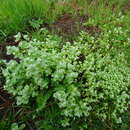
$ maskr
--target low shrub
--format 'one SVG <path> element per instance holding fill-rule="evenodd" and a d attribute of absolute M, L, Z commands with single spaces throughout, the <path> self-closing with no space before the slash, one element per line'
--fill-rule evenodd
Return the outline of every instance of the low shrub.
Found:
<path fill-rule="evenodd" d="M 130 95 L 129 91 L 130 89 L 130 71 L 127 65 L 127 61 L 125 59 L 125 47 L 130 43 L 126 36 L 126 32 L 119 28 L 115 28 L 115 29 L 102 32 L 98 38 L 95 38 L 83 32 L 82 31 L 77 41 L 76 40 L 73 44 L 69 42 L 62 44 L 60 39 L 56 36 L 44 35 L 44 39 L 43 42 L 39 41 L 35 39 L 29 40 L 25 40 L 21 41 L 18 47 L 8 47 L 8 53 L 14 55 L 19 61 L 12 60 L 6 64 L 6 69 L 3 70 L 3 73 L 6 79 L 6 83 L 4 87 L 8 92 L 12 94 L 16 97 L 17 105 L 28 105 L 37 112 L 32 116 L 35 118 L 40 117 L 42 123 L 40 127 L 43 128 L 46 126 L 46 129 L 57 128 L 64 128 L 73 129 L 74 127 L 78 129 L 86 129 L 88 124 L 89 126 L 95 118 L 101 121 L 116 122 L 121 123 L 121 115 L 127 108 L 129 103 Z"/>

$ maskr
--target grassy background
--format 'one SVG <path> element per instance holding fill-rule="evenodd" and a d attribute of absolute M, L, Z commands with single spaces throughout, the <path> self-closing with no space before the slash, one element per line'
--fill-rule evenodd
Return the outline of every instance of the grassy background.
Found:
<path fill-rule="evenodd" d="M 36 19 L 43 19 L 44 23 L 53 23 L 56 19 L 56 18 L 62 14 L 69 13 L 73 14 L 74 15 L 82 15 L 86 14 L 95 19 L 95 22 L 102 24 L 104 22 L 110 22 L 107 20 L 110 20 L 113 16 L 113 11 L 116 15 L 117 14 L 121 11 L 121 6 L 126 3 L 127 0 L 81 0 L 64 0 L 66 1 L 58 0 L 0 0 L 0 35 L 5 37 L 9 35 L 15 34 L 19 31 L 21 31 L 25 30 L 28 26 L 29 20 Z"/>
<path fill-rule="evenodd" d="M 43 0 L 1 0 L 0 9 L 0 29 L 1 35 L 3 35 L 5 36 L 9 34 L 13 34 L 26 28 L 28 24 L 29 20 L 34 19 L 42 18 L 45 22 L 47 17 L 46 15 L 49 10 L 50 6 L 50 2 L 46 1 L 48 0 L 41 1 Z"/>

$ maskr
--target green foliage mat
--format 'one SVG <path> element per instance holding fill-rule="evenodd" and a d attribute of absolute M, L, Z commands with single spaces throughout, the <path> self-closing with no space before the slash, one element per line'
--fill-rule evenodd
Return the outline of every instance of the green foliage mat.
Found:
<path fill-rule="evenodd" d="M 59 127 L 64 128 L 69 128 L 69 127 L 73 129 L 74 125 L 79 129 L 85 129 L 89 126 L 90 122 L 96 119 L 105 122 L 114 122 L 121 123 L 122 121 L 120 115 L 126 111 L 129 103 L 128 101 L 130 98 L 129 91 L 130 79 L 129 70 L 124 51 L 127 45 L 128 46 L 130 41 L 127 37 L 128 32 L 123 30 L 121 27 L 117 27 L 110 30 L 106 28 L 100 35 L 97 39 L 83 32 L 82 31 L 80 35 L 77 40 L 73 44 L 68 42 L 63 44 L 60 38 L 56 36 L 49 35 L 45 29 L 42 29 L 42 33 L 44 37 L 42 42 L 35 39 L 31 39 L 27 36 L 22 36 L 25 38 L 20 42 L 18 47 L 8 47 L 8 54 L 13 54 L 19 61 L 12 60 L 6 64 L 6 69 L 3 70 L 3 73 L 6 79 L 6 83 L 4 87 L 8 92 L 15 96 L 18 105 L 22 105 L 28 106 L 36 112 L 33 115 L 33 120 L 39 118 L 47 125 L 40 125 L 41 128 L 45 126 L 52 128 Z M 16 38 L 17 40 L 20 38 L 18 34 Z"/>

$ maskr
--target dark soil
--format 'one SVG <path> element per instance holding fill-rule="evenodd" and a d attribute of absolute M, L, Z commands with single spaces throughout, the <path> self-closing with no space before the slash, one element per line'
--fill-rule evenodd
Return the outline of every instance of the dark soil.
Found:
<path fill-rule="evenodd" d="M 128 0 L 124 5 L 123 9 L 122 7 L 122 12 L 125 13 L 129 12 L 130 10 L 130 0 Z"/>
<path fill-rule="evenodd" d="M 18 44 L 19 43 L 14 41 L 16 40 L 12 37 L 9 37 L 6 41 L 0 44 L 0 59 L 9 61 L 10 60 L 15 58 L 11 55 L 7 55 L 7 51 L 6 47 L 9 46 L 17 46 Z"/>
<path fill-rule="evenodd" d="M 3 117 L 4 119 L 4 112 L 11 106 L 13 102 L 11 98 L 11 95 L 9 94 L 4 90 L 2 89 L 4 88 L 0 88 L 0 117 Z"/>
<path fill-rule="evenodd" d="M 94 36 L 101 32 L 102 31 L 98 28 L 100 27 L 94 26 L 83 26 L 83 23 L 87 22 L 89 18 L 89 16 L 88 15 L 78 16 L 73 16 L 69 14 L 64 14 L 63 16 L 59 17 L 57 21 L 53 24 L 49 26 L 49 30 L 54 33 L 58 34 L 59 35 L 64 37 L 62 38 L 68 38 L 66 39 L 71 38 L 77 36 L 78 36 L 79 32 L 84 31 Z"/>
<path fill-rule="evenodd" d="M 3 89 L 4 81 L 4 79 L 2 79 L 2 75 L 0 73 L 0 81 L 1 79 L 0 84 L 0 119 L 4 120 L 6 117 L 7 112 L 12 106 L 13 102 L 12 98 L 13 99 L 11 95 L 9 94 L 8 93 L 8 92 Z"/>

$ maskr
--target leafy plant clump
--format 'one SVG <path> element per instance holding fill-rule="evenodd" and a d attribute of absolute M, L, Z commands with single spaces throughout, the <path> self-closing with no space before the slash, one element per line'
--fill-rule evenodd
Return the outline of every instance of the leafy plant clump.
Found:
<path fill-rule="evenodd" d="M 130 43 L 126 37 L 126 32 L 120 28 L 116 28 L 111 31 L 110 30 L 103 33 L 97 38 L 92 37 L 82 31 L 77 41 L 72 44 L 68 42 L 64 44 L 61 44 L 61 40 L 56 36 L 52 36 L 48 34 L 44 35 L 44 39 L 43 42 L 39 41 L 35 39 L 29 40 L 28 38 L 20 42 L 19 47 L 8 47 L 8 53 L 13 55 L 19 60 L 17 61 L 13 60 L 5 64 L 7 68 L 2 71 L 6 79 L 6 83 L 4 87 L 7 91 L 15 96 L 17 101 L 17 105 L 29 105 L 31 108 L 36 110 L 36 113 L 42 112 L 46 114 L 46 117 L 49 117 L 51 112 L 49 108 L 57 108 L 51 115 L 58 117 L 54 122 L 58 123 L 53 125 L 50 120 L 48 127 L 49 126 L 55 129 L 58 124 L 62 127 L 68 128 L 72 128 L 72 123 L 78 128 L 86 129 L 87 125 L 94 119 L 98 119 L 102 121 L 115 121 L 121 124 L 121 115 L 127 108 L 129 103 L 130 95 L 129 91 L 130 81 L 129 69 L 125 57 L 124 48 Z M 34 116 L 37 117 L 38 113 Z M 43 119 L 44 117 L 40 118 Z"/>

